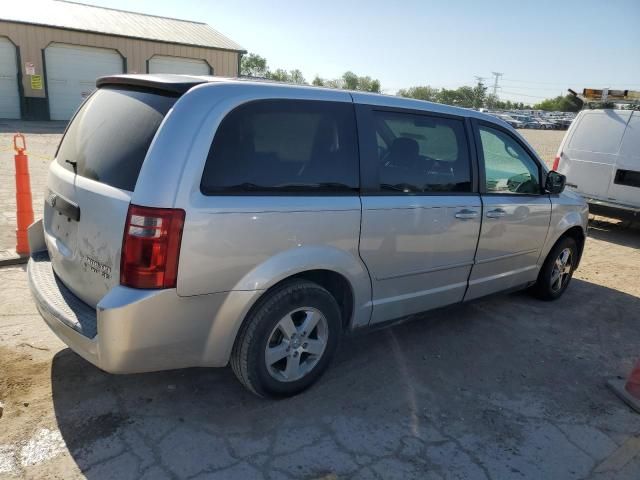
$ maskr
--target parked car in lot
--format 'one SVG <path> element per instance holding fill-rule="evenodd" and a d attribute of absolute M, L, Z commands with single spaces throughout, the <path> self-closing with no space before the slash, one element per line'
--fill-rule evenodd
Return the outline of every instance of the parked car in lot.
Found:
<path fill-rule="evenodd" d="M 540 124 L 532 117 L 531 117 L 524 115 L 516 115 L 512 114 L 511 117 L 512 118 L 522 123 L 521 129 L 522 128 L 538 129 L 540 128 Z"/>
<path fill-rule="evenodd" d="M 544 119 L 540 117 L 537 117 L 533 119 L 538 123 L 540 129 L 544 129 L 548 130 L 553 129 L 557 129 L 558 127 L 554 122 Z"/>
<path fill-rule="evenodd" d="M 516 119 L 509 115 L 505 114 L 493 113 L 492 115 L 501 120 L 505 122 L 514 128 L 524 128 L 525 124 L 521 121 Z"/>
<path fill-rule="evenodd" d="M 640 111 L 602 109 L 600 110 L 583 110 L 578 115 L 567 132 L 559 148 L 553 168 L 566 175 L 569 187 L 582 195 L 588 200 L 592 213 L 624 219 L 640 219 Z"/>
<path fill-rule="evenodd" d="M 519 133 L 490 116 L 470 110 L 391 96 L 218 78 L 165 75 L 124 75 L 98 79 L 98 89 L 84 102 L 69 125 L 50 168 L 44 218 L 28 229 L 32 255 L 28 267 L 29 285 L 44 320 L 63 341 L 84 358 L 110 373 L 129 373 L 197 366 L 220 367 L 230 364 L 240 381 L 258 395 L 281 396 L 296 394 L 312 384 L 326 368 L 343 335 L 439 307 L 471 300 L 500 291 L 531 287 L 540 298 L 552 300 L 562 296 L 581 258 L 587 223 L 587 205 L 579 195 L 563 191 L 565 177 L 548 169 Z"/>

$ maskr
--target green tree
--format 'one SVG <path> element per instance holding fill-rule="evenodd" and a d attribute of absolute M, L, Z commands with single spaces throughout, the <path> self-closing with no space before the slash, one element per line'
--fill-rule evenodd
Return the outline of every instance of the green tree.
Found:
<path fill-rule="evenodd" d="M 290 76 L 289 72 L 283 69 L 279 68 L 273 71 L 268 71 L 265 76 L 269 79 L 274 81 L 283 82 L 290 82 Z"/>
<path fill-rule="evenodd" d="M 436 101 L 439 103 L 450 105 L 458 105 L 460 101 L 459 95 L 457 90 L 451 89 L 442 88 L 438 93 Z"/>
<path fill-rule="evenodd" d="M 263 78 L 267 76 L 268 71 L 267 60 L 259 55 L 252 53 L 242 56 L 241 61 L 241 75 L 253 77 L 258 77 Z"/>
<path fill-rule="evenodd" d="M 368 92 L 379 93 L 381 92 L 381 85 L 379 79 L 373 79 L 368 76 L 363 77 L 359 77 L 359 90 Z"/>
<path fill-rule="evenodd" d="M 358 90 L 359 84 L 359 77 L 354 73 L 350 71 L 346 71 L 342 76 L 343 86 L 342 88 L 350 90 Z"/>
<path fill-rule="evenodd" d="M 579 98 L 572 95 L 567 95 L 565 96 L 558 96 L 554 98 L 544 100 L 533 107 L 535 109 L 550 111 L 577 112 L 581 110 L 583 106 L 583 102 Z"/>
<path fill-rule="evenodd" d="M 380 93 L 381 87 L 379 80 L 373 79 L 369 76 L 359 76 L 350 71 L 346 71 L 339 80 L 334 83 L 336 85 L 341 85 L 337 88 L 342 88 L 350 90 L 354 90 Z"/>
<path fill-rule="evenodd" d="M 473 108 L 480 108 L 485 106 L 486 99 L 487 95 L 487 88 L 482 81 L 479 81 L 473 89 L 472 105 L 470 106 Z"/>
<path fill-rule="evenodd" d="M 438 98 L 439 90 L 430 86 L 426 85 L 427 86 L 417 86 L 399 90 L 396 94 L 399 96 L 434 102 L 436 102 Z"/>
<path fill-rule="evenodd" d="M 324 86 L 325 86 L 325 80 L 323 79 L 318 75 L 316 75 L 312 82 L 312 85 L 321 87 Z"/>
<path fill-rule="evenodd" d="M 302 73 L 299 69 L 294 69 L 289 72 L 289 80 L 291 83 L 298 84 L 307 84 L 307 83 Z"/>

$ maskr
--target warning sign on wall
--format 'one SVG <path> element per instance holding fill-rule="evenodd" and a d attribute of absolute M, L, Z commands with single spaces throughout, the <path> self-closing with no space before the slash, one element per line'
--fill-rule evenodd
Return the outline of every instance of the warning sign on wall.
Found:
<path fill-rule="evenodd" d="M 34 90 L 41 90 L 43 89 L 42 82 L 42 76 L 40 75 L 32 75 L 31 78 L 31 88 Z"/>
<path fill-rule="evenodd" d="M 35 66 L 33 62 L 25 62 L 25 74 L 28 75 L 35 75 Z"/>

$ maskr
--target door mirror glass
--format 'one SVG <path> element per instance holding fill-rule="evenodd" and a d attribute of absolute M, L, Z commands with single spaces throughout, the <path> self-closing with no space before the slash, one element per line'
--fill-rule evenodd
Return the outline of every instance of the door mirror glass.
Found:
<path fill-rule="evenodd" d="M 566 176 L 559 173 L 555 171 L 550 171 L 547 175 L 545 185 L 545 189 L 548 193 L 553 194 L 560 194 L 564 190 L 566 182 Z"/>

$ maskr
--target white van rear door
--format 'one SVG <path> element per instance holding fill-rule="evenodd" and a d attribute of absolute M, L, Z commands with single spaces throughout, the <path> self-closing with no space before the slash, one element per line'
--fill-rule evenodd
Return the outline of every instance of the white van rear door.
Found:
<path fill-rule="evenodd" d="M 640 208 L 640 112 L 634 111 L 629 120 L 622 140 L 613 175 L 613 180 L 609 187 L 608 196 L 609 199 L 618 203 L 638 208 Z"/>
<path fill-rule="evenodd" d="M 608 200 L 609 187 L 613 180 L 617 156 L 626 125 L 631 114 L 631 111 L 609 110 L 584 111 L 565 150 L 564 148 L 560 172 L 566 175 L 568 185 L 586 197 Z"/>

